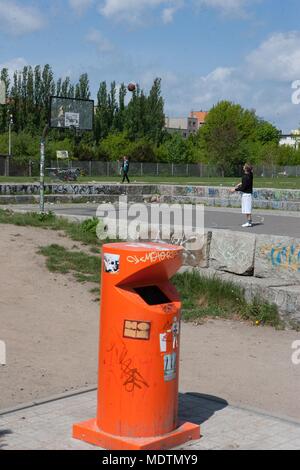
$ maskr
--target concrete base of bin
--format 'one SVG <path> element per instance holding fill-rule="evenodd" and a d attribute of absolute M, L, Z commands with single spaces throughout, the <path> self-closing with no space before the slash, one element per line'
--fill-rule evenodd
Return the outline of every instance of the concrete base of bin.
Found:
<path fill-rule="evenodd" d="M 176 430 L 166 435 L 148 438 L 135 438 L 111 435 L 104 432 L 98 428 L 96 418 L 88 421 L 73 425 L 73 438 L 89 443 L 108 450 L 160 450 L 173 448 L 192 440 L 199 440 L 201 436 L 200 431 L 200 426 L 190 423 L 184 423 Z"/>

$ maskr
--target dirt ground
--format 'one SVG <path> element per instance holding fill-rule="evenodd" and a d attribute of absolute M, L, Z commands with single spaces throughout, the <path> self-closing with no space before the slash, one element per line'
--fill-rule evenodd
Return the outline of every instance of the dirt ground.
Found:
<path fill-rule="evenodd" d="M 56 232 L 39 229 L 0 225 L 0 260 L 1 264 L 0 279 L 0 340 L 5 341 L 7 349 L 7 365 L 0 367 L 0 410 L 65 392 L 93 386 L 97 383 L 97 362 L 99 307 L 94 295 L 89 292 L 90 285 L 77 283 L 70 275 L 53 274 L 47 270 L 44 257 L 37 254 L 38 247 L 54 243 L 70 248 L 81 246 Z M 209 321 L 200 327 L 185 323 L 182 327 L 181 381 L 181 392 L 192 392 L 206 394 L 227 400 L 231 404 L 254 407 L 272 414 L 289 417 L 300 421 L 300 367 L 292 364 L 292 342 L 300 338 L 300 333 L 288 331 L 278 332 L 270 328 L 253 327 L 241 322 L 220 321 Z"/>

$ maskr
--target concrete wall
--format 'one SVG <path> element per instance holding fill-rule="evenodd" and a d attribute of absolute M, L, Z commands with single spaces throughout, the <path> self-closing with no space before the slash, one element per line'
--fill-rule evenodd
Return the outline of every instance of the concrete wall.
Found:
<path fill-rule="evenodd" d="M 294 239 L 287 237 L 260 235 L 257 239 L 255 254 L 255 268 L 254 273 L 256 277 L 265 278 L 273 277 L 291 281 L 300 282 L 300 239 Z"/>
<path fill-rule="evenodd" d="M 80 196 L 88 198 L 95 196 L 117 197 L 124 194 L 128 195 L 129 201 L 151 201 L 155 195 L 158 202 L 175 203 L 203 203 L 210 206 L 231 207 L 240 207 L 241 203 L 241 196 L 238 194 L 230 195 L 226 187 L 163 185 L 147 184 L 148 185 L 136 184 L 127 186 L 115 184 L 85 184 L 55 183 L 55 184 L 45 184 L 45 191 L 46 195 L 59 196 L 67 196 L 72 199 L 73 196 Z M 253 194 L 254 204 L 254 208 L 269 209 L 275 209 L 293 211 L 300 211 L 300 190 L 256 189 Z M 39 184 L 0 184 L 0 204 L 2 196 L 26 195 L 30 196 L 39 194 Z"/>
<path fill-rule="evenodd" d="M 185 267 L 199 269 L 202 275 L 211 276 L 217 276 L 240 284 L 245 290 L 246 297 L 249 301 L 258 295 L 271 303 L 276 304 L 284 319 L 295 321 L 300 324 L 300 239 L 249 234 L 242 232 L 235 232 L 223 230 L 213 230 L 205 233 L 197 250 L 191 250 L 188 244 L 181 243 L 185 240 L 177 240 L 176 243 L 185 245 L 184 262 Z M 138 241 L 147 240 L 148 230 L 138 237 Z"/>

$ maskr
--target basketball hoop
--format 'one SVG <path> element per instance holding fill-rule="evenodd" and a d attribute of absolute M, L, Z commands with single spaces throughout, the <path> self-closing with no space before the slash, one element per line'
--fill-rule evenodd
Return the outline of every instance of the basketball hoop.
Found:
<path fill-rule="evenodd" d="M 89 131 L 93 130 L 94 116 L 94 100 L 86 100 L 69 98 L 52 96 L 50 100 L 50 128 L 65 129 L 73 129 L 76 131 Z"/>

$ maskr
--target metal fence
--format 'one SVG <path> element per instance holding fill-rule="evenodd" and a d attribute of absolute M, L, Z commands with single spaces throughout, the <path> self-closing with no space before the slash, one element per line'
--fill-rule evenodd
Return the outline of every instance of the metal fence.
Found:
<path fill-rule="evenodd" d="M 31 162 L 17 162 L 10 159 L 0 158 L 0 176 L 13 176 L 20 177 L 37 176 L 39 172 L 39 164 Z"/>
<path fill-rule="evenodd" d="M 130 162 L 130 175 L 133 177 L 171 177 L 210 178 L 222 177 L 222 170 L 213 165 L 199 164 L 183 164 L 161 163 L 144 163 Z M 85 175 L 89 177 L 115 177 L 120 176 L 120 165 L 116 162 L 90 161 L 74 161 L 69 164 L 74 168 L 80 168 Z M 300 166 L 272 166 L 262 165 L 254 167 L 254 173 L 256 177 L 274 178 L 287 176 L 300 177 Z M 9 176 L 38 176 L 39 172 L 39 162 L 29 162 L 21 163 L 11 160 L 9 166 Z M 230 176 L 239 177 L 242 173 L 242 166 L 237 166 L 227 174 L 226 171 L 224 176 Z M 5 159 L 0 158 L 0 176 L 5 176 Z M 57 162 L 55 160 L 51 165 L 52 169 L 57 166 Z"/>
<path fill-rule="evenodd" d="M 155 177 L 181 177 L 204 178 L 223 177 L 222 170 L 214 165 L 198 164 L 184 164 L 162 163 L 144 163 L 130 162 L 130 175 L 137 177 L 145 177 L 150 176 Z M 80 168 L 87 176 L 94 177 L 100 176 L 113 177 L 120 175 L 120 165 L 116 162 L 103 162 L 99 161 L 89 162 L 78 162 L 73 161 L 71 164 L 73 167 Z M 300 166 L 271 166 L 263 165 L 254 167 L 254 175 L 257 177 L 273 178 L 283 176 L 292 176 L 296 177 L 300 176 Z M 232 176 L 237 177 L 241 175 L 243 166 L 240 165 L 231 170 L 229 175 L 225 171 L 225 176 Z"/>

